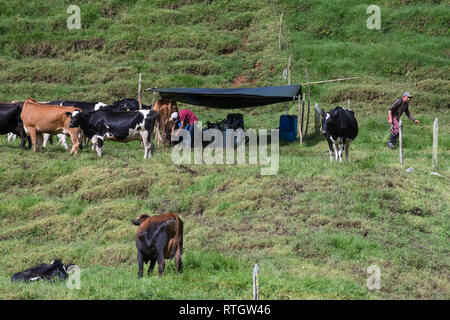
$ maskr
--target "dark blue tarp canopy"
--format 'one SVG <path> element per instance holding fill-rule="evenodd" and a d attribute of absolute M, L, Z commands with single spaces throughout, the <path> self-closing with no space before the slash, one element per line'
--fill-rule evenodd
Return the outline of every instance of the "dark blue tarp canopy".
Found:
<path fill-rule="evenodd" d="M 184 103 L 212 108 L 231 109 L 253 107 L 292 101 L 301 94 L 301 85 L 291 85 L 289 86 L 263 87 L 255 88 L 240 88 L 220 89 L 186 88 L 163 89 L 155 88 L 150 88 L 145 91 L 159 92 L 162 98 Z"/>

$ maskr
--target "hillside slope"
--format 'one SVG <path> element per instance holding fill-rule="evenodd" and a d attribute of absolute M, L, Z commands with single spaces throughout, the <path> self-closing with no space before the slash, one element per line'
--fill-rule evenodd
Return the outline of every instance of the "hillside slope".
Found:
<path fill-rule="evenodd" d="M 262 1 L 129 0 L 80 1 L 82 30 L 66 30 L 67 1 L 0 1 L 0 101 L 23 100 L 30 96 L 38 100 L 73 99 L 111 102 L 124 97 L 136 97 L 138 73 L 142 71 L 144 87 L 221 87 L 286 85 L 282 75 L 290 55 L 293 59 L 292 83 L 305 83 L 304 68 L 309 70 L 312 81 L 359 75 L 361 79 L 349 82 L 312 86 L 312 101 L 325 108 L 351 100 L 361 131 L 351 147 L 350 163 L 330 163 L 324 138 L 310 135 L 301 147 L 298 143 L 280 144 L 280 165 L 277 176 L 262 176 L 258 165 L 174 165 L 169 149 L 157 149 L 153 158 L 145 162 L 139 142 L 120 144 L 106 141 L 102 159 L 86 149 L 74 158 L 55 144 L 39 154 L 20 150 L 17 140 L 10 144 L 0 135 L 0 299 L 251 299 L 251 272 L 256 262 L 260 268 L 260 294 L 262 299 L 449 299 L 449 177 L 450 133 L 448 109 L 449 93 L 450 41 L 448 35 L 449 1 L 377 1 L 382 11 L 382 30 L 367 30 L 367 4 L 352 0 L 326 1 L 302 0 Z M 184 274 L 177 275 L 173 261 L 166 263 L 165 277 L 138 280 L 132 219 L 143 213 L 156 214 L 164 212 L 178 212 L 185 223 Z M 11 284 L 12 273 L 57 258 L 78 264 L 82 268 L 81 290 L 69 290 L 64 283 Z M 411 111 L 422 123 L 418 126 L 405 120 L 404 165 L 398 164 L 398 152 L 387 149 L 386 108 L 406 89 L 414 95 Z M 284 104 L 244 110 L 246 128 L 277 128 Z M 443 177 L 430 175 L 433 118 L 439 117 L 439 172 Z M 223 119 L 228 112 L 184 105 L 192 108 L 202 121 Z M 371 264 L 381 268 L 381 289 L 370 291 L 366 285 Z M 278 47 L 279 18 L 283 12 L 282 51 Z M 297 103 L 290 104 L 290 113 L 297 113 Z M 145 94 L 144 103 L 152 102 L 152 95 Z M 414 172 L 406 173 L 406 167 L 414 167 Z"/>

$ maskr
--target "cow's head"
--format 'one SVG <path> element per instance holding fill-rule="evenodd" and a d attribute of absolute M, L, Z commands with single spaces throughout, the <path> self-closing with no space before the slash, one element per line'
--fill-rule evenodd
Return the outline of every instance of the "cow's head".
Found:
<path fill-rule="evenodd" d="M 322 118 L 322 128 L 321 133 L 322 135 L 326 135 L 328 131 L 328 129 L 331 123 L 332 119 L 331 113 L 329 112 L 325 112 L 324 109 L 321 109 L 320 113 Z"/>
<path fill-rule="evenodd" d="M 143 215 L 140 215 L 138 219 L 133 219 L 131 220 L 133 224 L 138 226 L 144 221 L 149 218 L 150 218 L 150 216 L 146 214 L 141 214 Z"/>
<path fill-rule="evenodd" d="M 73 128 L 75 127 L 79 127 L 83 116 L 83 113 L 77 110 L 76 110 L 71 113 L 67 113 L 71 118 L 71 120 L 69 124 L 69 127 Z"/>

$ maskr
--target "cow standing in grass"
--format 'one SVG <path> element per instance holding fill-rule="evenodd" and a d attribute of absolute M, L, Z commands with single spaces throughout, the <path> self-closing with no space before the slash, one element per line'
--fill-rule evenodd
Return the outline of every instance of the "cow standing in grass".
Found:
<path fill-rule="evenodd" d="M 68 127 L 72 117 L 71 116 L 74 111 L 81 112 L 81 109 L 73 107 L 67 106 L 66 107 L 41 104 L 37 103 L 34 99 L 28 98 L 23 105 L 21 116 L 25 132 L 30 136 L 32 144 L 32 148 L 35 153 L 37 145 L 40 151 L 41 150 L 44 133 L 55 134 L 63 133 L 70 135 L 72 144 L 70 154 L 75 154 L 78 152 L 80 143 L 78 138 L 80 130 L 79 128 Z"/>
<path fill-rule="evenodd" d="M 102 156 L 103 140 L 110 140 L 118 142 L 128 142 L 134 140 L 142 140 L 145 150 L 144 159 L 151 157 L 154 149 L 153 140 L 153 132 L 156 120 L 157 112 L 153 110 L 141 110 L 139 111 L 120 112 L 114 111 L 76 112 L 72 113 L 72 120 L 69 125 L 74 128 L 79 127 L 83 130 L 84 134 L 91 140 L 96 149 L 98 156 Z"/>
<path fill-rule="evenodd" d="M 354 140 L 358 133 L 358 124 L 353 111 L 344 109 L 341 107 L 337 107 L 329 112 L 325 112 L 323 109 L 321 110 L 322 122 L 322 134 L 326 137 L 329 147 L 330 161 L 333 161 L 333 153 L 336 160 L 342 162 L 342 154 L 345 147 L 346 160 L 348 160 L 350 142 Z"/>
<path fill-rule="evenodd" d="M 19 135 L 21 138 L 21 143 L 20 148 L 24 149 L 27 140 L 31 148 L 31 140 L 25 132 L 21 118 L 22 106 L 16 103 L 0 103 L 0 134 L 8 134 L 8 142 L 11 140 L 13 135 Z"/>
<path fill-rule="evenodd" d="M 178 112 L 177 102 L 166 99 L 159 99 L 154 105 L 152 109 L 158 112 L 156 123 L 156 131 L 158 146 L 162 145 L 163 149 L 167 140 L 171 141 L 170 137 L 175 128 L 175 123 L 172 121 L 171 116 L 173 113 Z"/>
<path fill-rule="evenodd" d="M 133 224 L 139 226 L 136 237 L 136 245 L 138 253 L 138 277 L 142 278 L 144 263 L 151 262 L 148 271 L 149 277 L 157 261 L 158 263 L 159 276 L 163 275 L 165 264 L 165 259 L 170 259 L 175 257 L 176 268 L 178 272 L 182 273 L 182 263 L 181 259 L 183 246 L 183 223 L 176 213 L 166 213 L 150 217 L 145 214 L 141 215 L 138 219 L 132 219 Z"/>

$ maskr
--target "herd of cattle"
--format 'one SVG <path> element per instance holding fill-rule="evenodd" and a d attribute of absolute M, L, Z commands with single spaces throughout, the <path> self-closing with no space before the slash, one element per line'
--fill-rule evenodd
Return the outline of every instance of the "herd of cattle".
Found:
<path fill-rule="evenodd" d="M 67 149 L 66 135 L 69 135 L 72 143 L 70 154 L 76 154 L 80 148 L 87 147 L 91 140 L 92 148 L 96 150 L 98 155 L 102 156 L 103 140 L 111 140 L 121 142 L 128 142 L 134 140 L 141 140 L 145 149 L 144 158 L 151 156 L 154 150 L 153 141 L 154 128 L 156 125 L 156 133 L 158 144 L 164 146 L 175 126 L 170 114 L 178 111 L 176 102 L 163 99 L 158 100 L 153 106 L 142 105 L 142 109 L 139 109 L 139 103 L 134 99 L 124 99 L 117 101 L 110 105 L 99 102 L 70 101 L 58 100 L 47 102 L 37 102 L 29 97 L 25 102 L 0 103 L 0 134 L 14 134 L 21 137 L 21 148 L 25 148 L 26 142 L 35 151 L 46 145 L 48 139 L 53 135 L 57 135 L 61 144 Z"/>
<path fill-rule="evenodd" d="M 29 97 L 25 102 L 0 103 L 0 134 L 15 134 L 21 136 L 21 148 L 25 147 L 26 141 L 36 152 L 36 147 L 41 148 L 45 136 L 60 135 L 60 140 L 64 146 L 66 135 L 69 135 L 72 143 L 71 154 L 76 154 L 84 141 L 84 146 L 87 147 L 90 140 L 100 157 L 102 153 L 103 141 L 108 140 L 123 142 L 134 140 L 142 140 L 145 149 L 144 158 L 151 156 L 153 152 L 153 134 L 155 125 L 158 144 L 164 145 L 176 126 L 170 116 L 174 112 L 178 112 L 176 102 L 160 99 L 152 106 L 143 105 L 141 110 L 135 99 L 124 99 L 109 105 L 100 102 L 62 101 L 52 101 L 45 103 L 39 103 Z M 183 222 L 174 212 L 150 217 L 144 214 L 137 219 L 132 219 L 133 224 L 139 226 L 135 240 L 138 254 L 138 278 L 142 277 L 144 263 L 151 262 L 148 271 L 149 276 L 157 261 L 159 276 L 164 273 L 165 259 L 175 258 L 177 272 L 182 272 L 181 258 L 183 245 Z M 326 138 L 329 146 L 330 158 L 342 161 L 342 155 L 345 148 L 347 161 L 350 142 L 358 135 L 358 125 L 353 111 L 337 107 L 328 112 L 321 110 L 322 122 L 322 133 Z M 58 278 L 63 279 L 67 277 L 66 268 L 59 259 L 49 265 L 44 264 L 15 274 L 11 280 L 16 281 Z"/>

